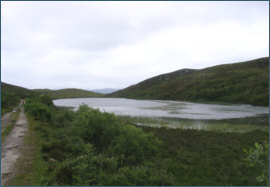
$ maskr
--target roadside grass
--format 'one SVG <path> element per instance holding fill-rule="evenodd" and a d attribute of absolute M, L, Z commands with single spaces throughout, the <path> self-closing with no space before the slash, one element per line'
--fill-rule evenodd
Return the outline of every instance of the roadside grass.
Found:
<path fill-rule="evenodd" d="M 47 186 L 48 184 L 47 180 L 49 176 L 47 172 L 49 163 L 47 162 L 42 158 L 41 145 L 44 140 L 44 139 L 36 129 L 40 128 L 41 124 L 33 119 L 30 115 L 26 114 L 27 119 L 29 123 L 28 130 L 25 134 L 24 140 L 25 146 L 23 147 L 21 156 L 17 161 L 15 164 L 17 171 L 16 175 L 11 180 L 7 182 L 7 185 L 14 186 Z"/>
<path fill-rule="evenodd" d="M 20 109 L 16 110 L 18 111 L 12 113 L 10 117 L 11 124 L 7 125 L 9 126 L 3 127 L 4 129 L 2 133 L 1 134 L 1 142 L 3 142 L 9 133 L 10 133 L 14 126 L 17 120 L 20 113 Z"/>

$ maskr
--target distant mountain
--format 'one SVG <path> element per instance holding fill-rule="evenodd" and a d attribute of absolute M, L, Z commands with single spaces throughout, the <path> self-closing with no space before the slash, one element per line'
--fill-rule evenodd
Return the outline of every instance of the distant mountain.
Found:
<path fill-rule="evenodd" d="M 103 89 L 98 89 L 90 90 L 97 93 L 108 94 L 112 93 L 120 89 L 112 88 L 105 88 Z"/>
<path fill-rule="evenodd" d="M 119 97 L 143 99 L 153 99 L 176 100 L 187 101 L 210 102 L 244 103 L 247 104 L 268 106 L 269 100 L 269 57 L 239 63 L 219 65 L 198 70 L 192 69 L 184 69 L 153 77 L 134 85 L 107 95 L 109 97 Z"/>
<path fill-rule="evenodd" d="M 96 97 L 100 97 L 104 94 L 97 93 L 90 91 L 79 89 L 71 88 L 66 89 L 53 90 L 47 89 L 35 89 L 34 91 L 39 94 L 45 94 L 50 96 L 54 99 L 69 98 L 73 98 Z"/>

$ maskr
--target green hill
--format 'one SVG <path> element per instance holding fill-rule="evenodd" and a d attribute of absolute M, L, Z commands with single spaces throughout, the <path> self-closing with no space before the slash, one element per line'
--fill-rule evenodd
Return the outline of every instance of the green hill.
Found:
<path fill-rule="evenodd" d="M 21 97 L 23 97 L 30 96 L 35 94 L 32 90 L 18 86 L 12 85 L 7 83 L 1 82 L 1 93 L 12 93 Z"/>
<path fill-rule="evenodd" d="M 35 93 L 33 91 L 22 87 L 16 86 L 2 82 L 1 83 L 1 115 L 2 115 L 7 112 L 12 110 L 13 108 L 19 104 L 20 100 L 21 99 L 26 97 L 35 95 Z"/>
<path fill-rule="evenodd" d="M 142 99 L 151 99 L 174 100 L 188 101 L 205 102 L 217 102 L 240 103 L 268 106 L 269 100 L 269 58 L 267 57 L 239 63 L 220 65 L 198 70 L 190 69 L 183 69 L 170 73 L 164 74 L 148 79 L 137 84 L 110 94 L 106 96 L 110 97 L 120 97 Z"/>
<path fill-rule="evenodd" d="M 19 105 L 20 99 L 27 97 L 39 96 L 40 95 L 44 94 L 49 96 L 53 99 L 68 98 L 73 98 L 92 97 L 99 97 L 104 95 L 102 94 L 93 92 L 79 89 L 62 89 L 58 90 L 40 89 L 33 89 L 35 90 L 28 89 L 21 87 L 1 82 L 1 115 L 12 110 L 12 109 L 18 105 Z"/>
<path fill-rule="evenodd" d="M 34 91 L 39 94 L 45 94 L 50 96 L 54 99 L 67 98 L 75 98 L 92 97 L 99 97 L 103 95 L 103 94 L 93 92 L 80 89 L 76 89 L 70 88 L 72 89 L 62 89 L 58 90 L 42 89 L 35 89 Z"/>

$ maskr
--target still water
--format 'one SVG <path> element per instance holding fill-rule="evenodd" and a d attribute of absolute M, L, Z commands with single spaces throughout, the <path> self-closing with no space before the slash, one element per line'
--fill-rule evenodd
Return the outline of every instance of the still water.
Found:
<path fill-rule="evenodd" d="M 59 99 L 53 101 L 56 106 L 67 107 L 72 107 L 76 110 L 80 105 L 85 104 L 93 108 L 99 109 L 100 111 L 111 112 L 117 115 L 120 115 L 136 117 L 162 117 L 173 118 L 196 119 L 220 119 L 241 118 L 255 116 L 261 114 L 269 114 L 269 107 L 260 107 L 248 105 L 228 105 L 206 104 L 202 104 L 186 102 L 175 101 L 153 100 L 139 100 L 119 98 L 72 98 L 70 99 Z"/>

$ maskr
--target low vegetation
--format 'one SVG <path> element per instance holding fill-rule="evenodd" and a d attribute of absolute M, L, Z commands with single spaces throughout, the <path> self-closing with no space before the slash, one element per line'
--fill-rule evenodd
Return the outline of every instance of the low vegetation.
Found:
<path fill-rule="evenodd" d="M 192 185 L 193 186 L 199 185 L 204 186 L 214 185 L 215 186 L 221 185 L 228 186 L 266 185 L 267 181 L 261 182 L 257 181 L 256 177 L 261 175 L 263 169 L 257 166 L 254 168 L 250 167 L 246 161 L 247 155 L 243 150 L 245 149 L 249 149 L 254 146 L 255 142 L 264 145 L 268 143 L 268 132 L 257 130 L 245 133 L 227 132 L 205 131 L 191 130 L 175 129 L 159 128 L 141 127 L 146 132 L 152 132 L 157 138 L 163 142 L 166 149 L 162 152 L 164 159 L 171 159 L 168 165 L 168 171 L 172 172 L 177 179 L 177 185 L 186 186 Z M 262 156 L 265 161 L 269 154 Z M 268 167 L 267 163 L 264 167 L 265 171 Z"/>
<path fill-rule="evenodd" d="M 159 128 L 163 127 L 175 129 L 186 129 L 203 130 L 207 131 L 228 132 L 239 132 L 241 133 L 250 132 L 254 130 L 260 130 L 268 132 L 269 130 L 269 118 L 268 114 L 261 114 L 261 115 L 250 117 L 243 118 L 227 119 L 220 120 L 208 119 L 186 119 L 174 118 L 158 117 L 160 118 L 155 117 L 151 118 L 147 117 L 139 117 L 123 116 L 119 116 L 124 122 L 138 126 L 145 126 L 155 128 Z"/>
<path fill-rule="evenodd" d="M 31 90 L 21 87 L 12 85 L 2 82 L 1 83 L 1 116 L 6 113 L 12 111 L 15 107 L 19 105 L 21 99 L 27 97 L 33 96 L 34 94 Z"/>
<path fill-rule="evenodd" d="M 249 165 L 249 166 L 254 168 L 261 172 L 261 174 L 260 175 L 256 177 L 256 180 L 261 183 L 265 183 L 268 187 L 269 185 L 269 147 L 269 143 L 265 144 L 266 145 L 258 144 L 256 141 L 255 146 L 256 147 L 252 147 L 248 150 L 245 150 L 243 151 L 247 153 L 247 158 L 245 159 Z"/>
<path fill-rule="evenodd" d="M 220 65 L 199 70 L 185 69 L 166 74 L 160 75 L 146 80 L 122 90 L 109 94 L 108 97 L 121 97 L 141 99 L 151 99 L 174 100 L 188 101 L 205 102 L 215 102 L 236 103 L 240 103 L 256 105 L 267 106 L 269 105 L 269 58 L 267 57 L 246 62 L 230 64 Z"/>
<path fill-rule="evenodd" d="M 255 178 L 262 174 L 261 168 L 250 168 L 245 159 L 247 156 L 243 149 L 249 150 L 257 142 L 263 145 L 268 141 L 268 132 L 257 130 L 246 133 L 235 133 L 208 131 L 142 127 L 138 128 L 109 113 L 103 113 L 85 106 L 81 106 L 78 111 L 58 110 L 52 103 L 48 96 L 43 95 L 38 97 L 26 100 L 25 109 L 31 125 L 30 132 L 36 135 L 31 137 L 35 139 L 35 158 L 31 163 L 31 169 L 21 162 L 21 168 L 26 167 L 25 172 L 15 178 L 14 184 L 35 185 L 137 185 L 212 185 L 265 185 L 267 181 L 259 181 Z"/>

